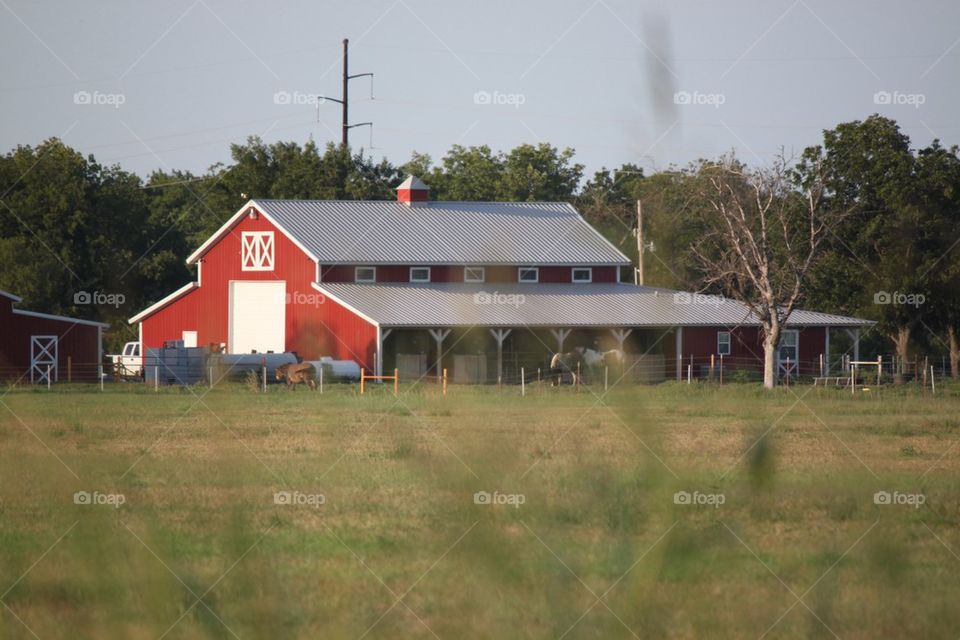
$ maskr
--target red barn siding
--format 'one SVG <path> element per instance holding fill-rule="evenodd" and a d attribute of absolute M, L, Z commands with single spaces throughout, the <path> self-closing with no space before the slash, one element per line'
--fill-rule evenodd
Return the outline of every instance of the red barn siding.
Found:
<path fill-rule="evenodd" d="M 711 355 L 717 355 L 717 333 L 721 331 L 731 331 L 731 354 L 725 357 L 725 367 L 762 370 L 764 354 L 762 332 L 759 327 L 684 327 L 683 332 L 683 341 L 682 352 L 684 372 L 692 354 L 694 366 L 694 375 L 698 374 L 700 365 L 709 365 Z M 825 329 L 821 327 L 803 327 L 798 329 L 800 371 L 801 375 L 819 375 L 819 359 L 825 348 Z"/>
<path fill-rule="evenodd" d="M 73 381 L 95 381 L 98 377 L 98 367 L 101 363 L 100 329 L 96 326 L 77 323 L 67 319 L 42 318 L 13 312 L 14 301 L 5 297 L 0 297 L 0 340 L 0 377 L 29 380 L 29 371 L 31 359 L 31 336 L 58 335 L 58 350 L 57 357 L 60 381 L 68 381 L 68 360 Z"/>
<path fill-rule="evenodd" d="M 373 371 L 377 344 L 377 330 L 375 326 L 352 312 L 331 298 L 325 298 L 322 304 L 322 311 L 314 315 L 308 322 L 305 333 L 309 334 L 317 342 L 314 346 L 318 354 L 329 355 L 336 359 L 354 360 L 367 369 Z"/>

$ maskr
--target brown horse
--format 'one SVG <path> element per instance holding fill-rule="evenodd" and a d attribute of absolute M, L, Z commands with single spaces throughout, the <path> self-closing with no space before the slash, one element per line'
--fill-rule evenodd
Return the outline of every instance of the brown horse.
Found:
<path fill-rule="evenodd" d="M 297 384 L 303 383 L 313 390 L 317 390 L 316 375 L 316 371 L 314 365 L 307 363 L 289 363 L 277 367 L 275 371 L 275 376 L 277 381 L 286 381 L 287 387 L 295 390 Z"/>

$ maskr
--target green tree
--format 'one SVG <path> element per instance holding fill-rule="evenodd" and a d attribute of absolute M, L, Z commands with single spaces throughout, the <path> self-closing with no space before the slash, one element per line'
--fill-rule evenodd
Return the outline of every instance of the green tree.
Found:
<path fill-rule="evenodd" d="M 809 173 L 810 167 L 822 167 L 825 172 L 827 196 L 834 207 L 853 211 L 828 241 L 830 256 L 813 282 L 817 299 L 833 310 L 849 311 L 855 306 L 866 316 L 877 320 L 876 329 L 893 342 L 901 367 L 909 361 L 911 338 L 927 312 L 920 300 L 930 300 L 935 283 L 931 268 L 940 255 L 937 218 L 924 201 L 924 187 L 919 180 L 917 159 L 909 148 L 910 141 L 893 120 L 874 115 L 863 121 L 844 123 L 824 133 L 823 145 L 806 149 L 798 169 L 801 175 Z"/>
<path fill-rule="evenodd" d="M 583 165 L 572 162 L 575 150 L 568 148 L 561 151 L 545 142 L 537 145 L 523 144 L 515 148 L 503 157 L 502 162 L 503 171 L 497 189 L 497 194 L 500 199 L 508 201 L 572 201 L 576 193 L 583 171 Z"/>

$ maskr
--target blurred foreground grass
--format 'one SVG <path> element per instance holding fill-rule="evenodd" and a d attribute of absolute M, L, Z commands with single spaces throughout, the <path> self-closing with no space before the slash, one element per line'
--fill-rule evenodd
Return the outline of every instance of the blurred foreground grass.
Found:
<path fill-rule="evenodd" d="M 752 386 L 663 385 L 655 387 L 620 386 L 611 391 L 534 388 L 522 399 L 517 389 L 454 387 L 445 399 L 431 388 L 406 390 L 398 400 L 380 389 L 359 398 L 354 386 L 333 386 L 322 395 L 271 387 L 266 395 L 242 387 L 147 390 L 142 387 L 13 389 L 0 402 L 0 638 L 482 638 L 957 637 L 960 557 L 960 448 L 960 387 L 942 386 L 933 398 L 909 389 L 876 389 L 853 397 L 842 390 L 799 387 L 768 393 Z M 88 492 L 91 500 L 124 504 L 75 504 L 75 492 Z M 875 504 L 877 491 L 896 501 L 924 504 Z"/>

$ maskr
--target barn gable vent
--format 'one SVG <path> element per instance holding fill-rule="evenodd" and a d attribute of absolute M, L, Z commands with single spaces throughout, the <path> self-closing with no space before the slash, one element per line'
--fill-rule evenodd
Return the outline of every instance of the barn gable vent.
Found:
<path fill-rule="evenodd" d="M 398 186 L 397 191 L 397 201 L 408 206 L 417 206 L 425 204 L 428 200 L 429 194 L 429 187 L 416 177 L 411 175 Z"/>

